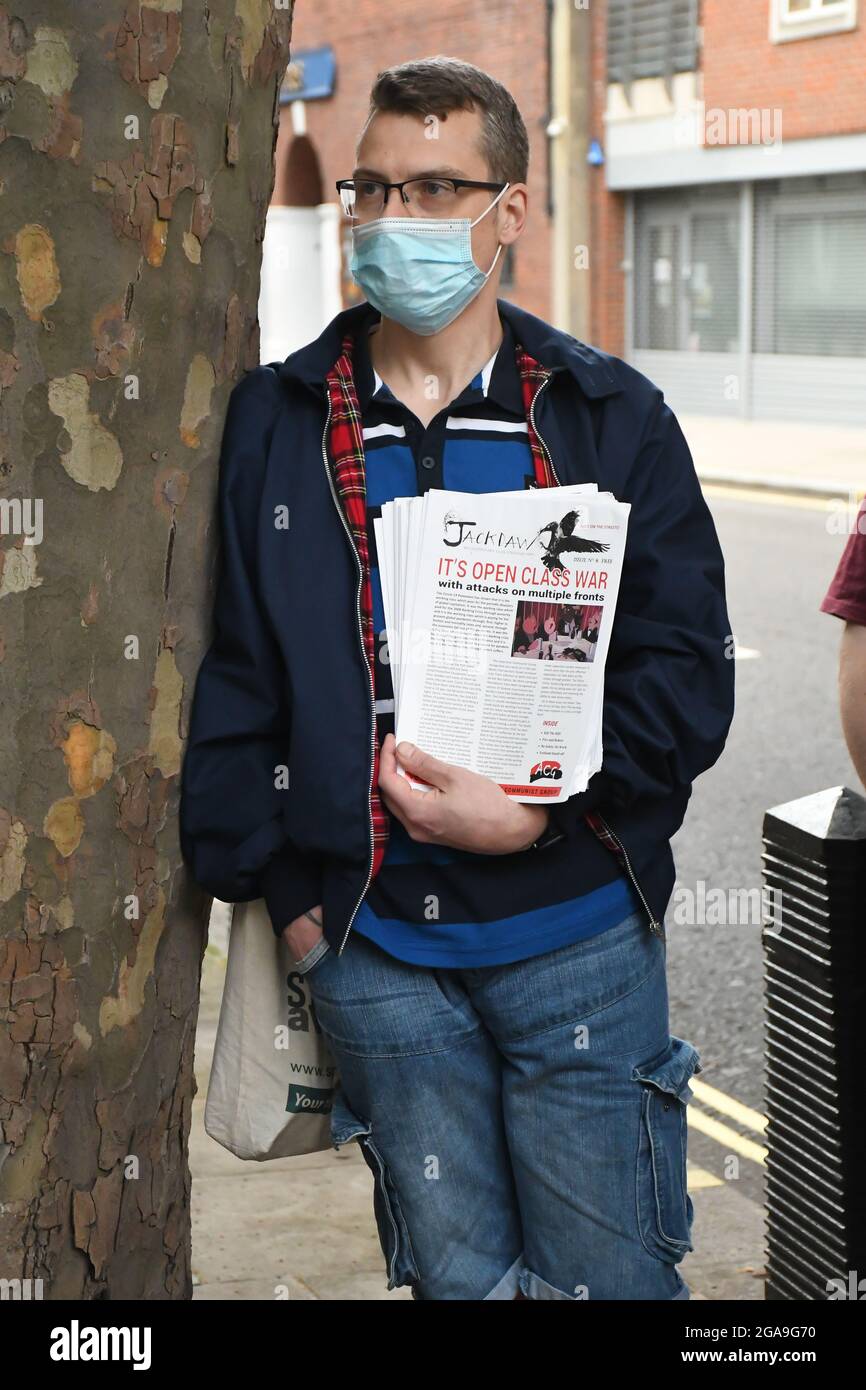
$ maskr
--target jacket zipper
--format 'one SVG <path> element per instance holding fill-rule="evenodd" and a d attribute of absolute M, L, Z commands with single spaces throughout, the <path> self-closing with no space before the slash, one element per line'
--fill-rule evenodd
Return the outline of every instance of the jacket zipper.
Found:
<path fill-rule="evenodd" d="M 626 850 L 618 836 L 614 832 L 605 818 L 596 812 L 598 818 L 618 847 L 622 855 L 628 874 L 635 889 L 638 894 L 649 917 L 651 931 L 656 935 L 664 939 L 664 932 L 661 925 L 656 919 L 640 886 L 632 868 L 630 860 Z"/>
<path fill-rule="evenodd" d="M 375 755 L 376 722 L 375 717 L 375 698 L 372 672 L 364 644 L 360 610 L 361 592 L 363 580 L 363 571 L 360 558 L 336 492 L 328 459 L 326 442 L 331 413 L 330 393 L 326 389 L 327 401 L 327 414 L 322 439 L 322 457 L 333 501 L 345 529 L 358 570 L 358 582 L 355 605 L 358 634 L 362 656 L 369 680 L 371 717 L 370 774 L 367 799 L 370 836 L 370 863 L 365 884 L 352 912 L 337 954 L 341 956 L 356 915 L 371 881 L 375 854 L 373 819 L 371 801 Z"/>
<path fill-rule="evenodd" d="M 664 940 L 664 931 L 654 915 L 633 871 L 627 851 L 604 817 L 596 813 L 607 832 L 618 847 L 623 859 L 629 877 L 649 917 L 651 931 Z M 541 383 L 533 398 L 530 408 L 530 420 L 549 464 L 551 472 L 558 485 L 560 485 L 550 452 L 538 429 L 534 415 L 535 405 L 541 392 L 550 379 L 551 372 Z"/>
<path fill-rule="evenodd" d="M 532 400 L 530 407 L 530 421 L 549 465 L 552 474 L 558 486 L 562 485 L 555 469 L 550 451 L 538 429 L 534 414 L 536 402 L 541 392 L 548 383 L 553 373 L 551 372 L 540 384 Z"/>

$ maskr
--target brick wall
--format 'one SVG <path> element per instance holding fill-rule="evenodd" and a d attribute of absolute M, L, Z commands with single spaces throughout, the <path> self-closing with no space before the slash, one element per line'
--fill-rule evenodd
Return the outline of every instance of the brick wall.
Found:
<path fill-rule="evenodd" d="M 770 0 L 701 0 L 702 46 L 702 93 L 708 117 L 715 110 L 781 110 L 781 138 L 792 139 L 848 134 L 866 131 L 866 0 L 861 0 L 860 26 L 852 31 L 775 44 L 769 38 Z M 603 168 L 594 171 L 590 257 L 592 282 L 591 342 L 620 356 L 624 352 L 625 278 L 620 266 L 624 256 L 624 197 L 607 191 Z M 604 145 L 604 113 L 606 102 L 606 40 L 607 0 L 593 0 L 593 135 Z M 725 125 L 713 128 L 713 143 L 722 143 Z M 576 148 L 574 158 L 582 158 L 585 151 Z"/>
<path fill-rule="evenodd" d="M 435 5 L 409 3 L 387 7 L 379 0 L 297 0 L 292 39 L 292 51 L 331 44 L 336 58 L 336 85 L 332 97 L 306 103 L 308 137 L 319 161 L 326 200 L 338 199 L 333 180 L 352 175 L 354 142 L 366 117 L 370 89 L 379 70 L 403 61 L 442 54 L 472 62 L 500 80 L 514 96 L 523 116 L 530 140 L 529 189 L 529 219 L 515 250 L 515 286 L 501 288 L 501 296 L 546 319 L 550 316 L 551 284 L 551 231 L 547 208 L 548 193 L 545 124 L 548 96 L 545 6 L 521 0 L 482 0 L 470 7 L 458 0 L 441 0 Z M 282 119 L 277 151 L 278 171 L 275 200 L 285 201 L 286 185 L 280 173 L 293 134 L 287 112 Z"/>
<path fill-rule="evenodd" d="M 782 110 L 782 139 L 792 139 L 862 132 L 866 127 L 866 5 L 860 0 L 860 25 L 855 30 L 776 44 L 769 39 L 770 0 L 701 0 L 704 37 L 702 60 L 704 95 L 707 110 L 767 108 Z"/>

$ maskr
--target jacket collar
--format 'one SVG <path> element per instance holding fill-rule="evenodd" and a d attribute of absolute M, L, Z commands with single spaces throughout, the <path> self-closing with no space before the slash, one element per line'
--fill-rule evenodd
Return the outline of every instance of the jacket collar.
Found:
<path fill-rule="evenodd" d="M 514 333 L 509 321 L 502 317 L 503 338 L 495 354 L 484 398 L 492 401 L 512 413 L 523 416 L 524 408 L 522 383 L 515 356 Z M 366 411 L 374 395 L 376 377 L 370 356 L 368 332 L 361 332 L 356 337 L 353 358 L 355 387 L 361 413 Z M 468 385 L 452 404 L 458 404 L 465 396 L 472 401 L 478 398 L 478 391 L 472 394 Z M 374 314 L 367 322 L 366 327 L 379 320 L 380 315 Z M 384 400 L 395 401 L 386 386 Z M 384 399 L 381 395 L 376 400 Z"/>
<path fill-rule="evenodd" d="M 614 394 L 623 389 L 617 380 L 606 355 L 504 299 L 497 298 L 499 314 L 508 322 L 517 341 L 544 367 L 554 372 L 569 371 L 587 397 L 598 398 Z M 367 300 L 339 312 L 314 340 L 289 355 L 282 364 L 274 364 L 284 380 L 296 380 L 321 395 L 326 376 L 340 355 L 346 332 L 367 332 L 371 323 L 382 316 Z"/>

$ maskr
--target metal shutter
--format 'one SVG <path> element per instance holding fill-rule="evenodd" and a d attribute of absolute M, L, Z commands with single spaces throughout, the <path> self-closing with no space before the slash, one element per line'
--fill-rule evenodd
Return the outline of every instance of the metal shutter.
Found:
<path fill-rule="evenodd" d="M 754 350 L 759 353 L 857 358 L 866 355 L 866 174 L 776 180 L 757 187 L 755 202 L 755 302 Z"/>

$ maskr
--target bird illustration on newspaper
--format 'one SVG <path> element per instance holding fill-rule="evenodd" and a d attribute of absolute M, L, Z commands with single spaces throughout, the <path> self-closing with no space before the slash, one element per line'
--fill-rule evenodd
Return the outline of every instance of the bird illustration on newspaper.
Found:
<path fill-rule="evenodd" d="M 550 533 L 542 559 L 547 568 L 563 568 L 561 557 L 568 552 L 586 553 L 608 551 L 609 544 L 574 535 L 574 529 L 578 514 L 573 510 L 563 516 L 559 522 L 553 521 L 540 528 L 532 544 L 546 533 Z"/>

